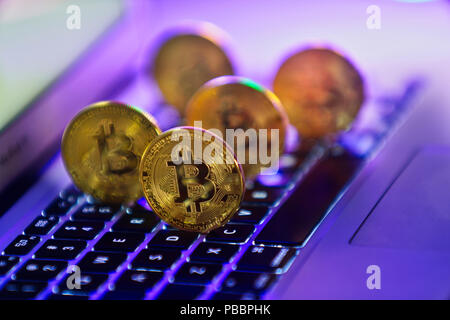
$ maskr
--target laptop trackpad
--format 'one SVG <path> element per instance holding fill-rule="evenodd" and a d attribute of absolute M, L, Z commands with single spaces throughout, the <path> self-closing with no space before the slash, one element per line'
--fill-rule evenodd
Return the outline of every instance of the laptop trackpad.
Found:
<path fill-rule="evenodd" d="M 420 151 L 403 171 L 377 204 L 352 240 L 351 244 L 392 248 L 419 250 L 443 250 L 448 251 L 450 247 L 450 148 L 428 148 Z"/>

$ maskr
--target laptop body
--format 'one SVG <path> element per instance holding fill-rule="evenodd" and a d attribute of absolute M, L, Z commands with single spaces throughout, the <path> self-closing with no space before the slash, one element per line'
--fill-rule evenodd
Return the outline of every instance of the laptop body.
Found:
<path fill-rule="evenodd" d="M 223 242 L 200 237 L 181 254 L 184 260 L 164 271 L 163 280 L 145 293 L 144 299 L 159 298 L 169 285 L 175 292 L 192 283 L 176 279 L 185 263 L 197 263 L 191 256 L 202 243 L 239 245 L 239 251 L 197 298 L 216 298 L 223 291 L 222 297 L 283 299 L 338 298 L 368 299 L 379 298 L 448 298 L 449 239 L 444 231 L 449 222 L 443 194 L 427 198 L 419 198 L 426 190 L 445 190 L 448 137 L 445 127 L 447 122 L 445 103 L 449 98 L 444 86 L 449 76 L 441 66 L 448 54 L 448 48 L 439 40 L 445 35 L 447 2 L 439 2 L 405 9 L 406 4 L 387 2 L 379 4 L 385 14 L 400 18 L 397 26 L 384 27 L 390 35 L 394 29 L 399 33 L 388 37 L 358 26 L 368 15 L 363 13 L 361 21 L 348 19 L 362 13 L 371 4 L 363 3 L 350 6 L 339 15 L 330 15 L 341 25 L 342 33 L 328 31 L 329 38 L 341 46 L 355 49 L 363 62 L 362 67 L 370 85 L 369 103 L 378 106 L 384 103 L 385 108 L 407 106 L 377 141 L 364 156 L 355 169 L 326 207 L 304 241 L 296 245 L 264 239 L 259 234 L 272 235 L 266 229 L 283 211 L 283 206 L 295 196 L 312 169 L 308 167 L 300 169 L 292 188 L 283 191 L 282 198 L 256 227 L 254 233 L 243 242 Z M 71 182 L 62 165 L 60 156 L 56 154 L 44 167 L 37 182 L 23 194 L 0 219 L 0 249 L 4 250 L 36 217 Z M 292 257 L 280 268 L 275 271 L 276 279 L 259 295 L 251 290 L 226 289 L 231 274 L 248 251 L 256 247 L 276 248 Z M 367 54 L 367 47 L 357 50 L 354 38 L 364 38 L 353 29 L 368 36 L 366 45 L 378 39 L 378 47 L 387 46 L 403 34 L 402 22 L 421 16 L 425 9 L 435 16 L 434 25 L 427 24 L 422 40 L 426 40 L 436 48 L 435 64 L 421 64 L 417 62 L 430 52 L 417 50 L 416 39 L 402 42 L 405 47 L 389 52 L 394 58 L 380 60 L 380 53 Z M 182 7 L 175 1 L 157 7 L 164 15 L 152 30 L 154 34 L 182 18 L 207 19 L 216 23 L 236 36 L 246 49 L 257 46 L 258 41 L 245 42 L 237 32 L 238 20 L 228 19 L 226 14 L 216 16 L 213 10 L 196 11 L 199 7 Z M 108 272 L 109 278 L 93 294 L 79 295 L 69 290 L 55 291 L 52 287 L 38 293 L 37 298 L 44 299 L 54 296 L 88 297 L 94 299 L 105 297 L 115 282 L 129 270 L 128 264 L 135 260 L 142 250 L 148 249 L 157 233 L 168 229 L 163 225 L 146 235 L 143 243 L 129 255 L 117 272 Z M 152 94 L 155 90 L 141 76 L 129 90 L 115 90 L 74 103 L 72 114 L 92 100 L 114 98 L 138 105 L 143 100 L 158 101 Z M 268 61 L 288 47 L 286 39 L 255 59 L 250 59 L 250 50 L 243 50 L 241 72 L 255 75 L 256 80 L 269 85 L 269 76 L 258 74 L 257 65 Z M 171 127 L 172 114 L 164 108 L 157 108 L 157 102 L 142 106 L 155 115 L 164 127 Z M 1 279 L 0 286 L 3 290 L 30 258 L 34 257 L 36 249 L 32 249 L 22 260 Z M 418 206 L 409 207 L 409 194 L 414 194 L 421 204 L 432 204 L 429 222 L 423 220 L 425 210 Z M 310 4 L 303 4 L 302 11 L 305 15 L 323 14 L 322 9 Z M 437 178 L 411 189 L 411 181 L 428 181 L 423 168 L 429 168 Z M 405 68 L 392 69 L 393 65 L 399 64 L 398 58 L 411 53 L 411 48 L 418 52 L 410 55 Z M 313 168 L 324 154 L 319 151 L 308 160 Z M 98 237 L 104 236 L 119 221 L 112 219 Z M 411 90 L 410 79 L 420 79 L 420 89 Z M 54 238 L 54 230 L 41 238 L 40 245 Z M 350 133 L 342 142 L 343 146 L 354 147 Z M 286 6 L 275 16 L 281 19 L 289 11 L 292 7 Z M 64 113 L 59 132 L 72 116 Z M 265 277 L 260 276 L 259 281 L 275 277 L 263 267 Z M 124 66 L 129 69 L 135 67 L 135 62 L 125 59 Z M 241 273 L 259 274 L 252 269 L 246 265 Z M 399 210 L 398 204 L 402 208 L 409 208 L 393 218 L 391 213 Z M 73 217 L 63 217 L 55 228 L 60 227 Z M 302 37 L 296 34 L 297 43 L 309 40 L 310 35 Z M 83 203 L 79 203 L 68 213 L 74 216 Z M 95 250 L 95 238 L 85 250 Z M 53 282 L 63 282 L 64 272 Z M 270 10 L 271 4 L 265 4 L 260 9 Z M 11 172 L 2 168 L 2 182 L 5 173 Z M 230 227 L 246 225 L 237 222 Z M 352 152 L 356 154 L 361 150 L 356 148 Z M 134 57 L 140 52 L 137 46 Z M 409 91 L 415 92 L 409 99 Z M 73 261 L 81 261 L 82 255 Z M 312 22 L 304 21 L 306 27 Z M 427 37 L 427 32 L 436 36 Z M 138 272 L 149 271 L 142 268 Z"/>

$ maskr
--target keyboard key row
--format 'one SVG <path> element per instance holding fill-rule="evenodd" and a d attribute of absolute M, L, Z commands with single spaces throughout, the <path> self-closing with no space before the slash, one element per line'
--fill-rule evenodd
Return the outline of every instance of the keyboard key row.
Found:
<path fill-rule="evenodd" d="M 110 221 L 114 216 L 121 209 L 120 206 L 115 205 L 113 206 L 108 205 L 92 204 L 86 203 L 73 214 L 72 218 L 75 220 L 79 220 L 102 221 Z"/>
<path fill-rule="evenodd" d="M 70 260 L 74 259 L 86 248 L 87 244 L 85 241 L 67 240 L 61 240 L 49 239 L 35 252 L 34 257 L 40 259 L 49 259 L 66 260 Z"/>
<path fill-rule="evenodd" d="M 63 239 L 72 239 L 91 240 L 95 238 L 103 229 L 105 224 L 103 222 L 91 221 L 67 221 L 54 233 L 53 237 Z"/>
<path fill-rule="evenodd" d="M 12 280 L 5 284 L 5 285 L 0 292 L 0 300 L 16 300 L 33 299 L 41 292 L 46 288 L 47 284 L 43 282 L 16 281 Z"/>
<path fill-rule="evenodd" d="M 31 259 L 26 262 L 18 271 L 13 274 L 12 279 L 15 280 L 25 280 L 47 282 L 50 280 L 55 278 L 61 271 L 66 270 L 68 263 L 63 261 L 39 260 Z"/>

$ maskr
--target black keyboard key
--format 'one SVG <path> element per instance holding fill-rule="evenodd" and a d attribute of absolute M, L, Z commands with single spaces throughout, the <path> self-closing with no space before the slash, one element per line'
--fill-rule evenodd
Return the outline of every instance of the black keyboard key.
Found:
<path fill-rule="evenodd" d="M 251 190 L 253 189 L 257 190 L 259 188 L 279 188 L 288 189 L 288 190 L 292 188 L 295 182 L 293 174 L 287 173 L 278 172 L 270 175 L 259 175 L 254 183 L 252 188 L 248 188 Z"/>
<path fill-rule="evenodd" d="M 229 262 L 234 255 L 238 252 L 240 246 L 234 245 L 223 244 L 217 243 L 212 243 L 202 242 L 192 253 L 189 258 L 191 262 L 198 262 L 221 263 L 225 263 Z"/>
<path fill-rule="evenodd" d="M 133 261 L 131 265 L 132 269 L 139 270 L 149 270 L 164 271 L 170 268 L 181 256 L 181 252 L 176 250 L 167 250 L 154 248 L 141 251 L 138 255 Z"/>
<path fill-rule="evenodd" d="M 179 285 L 175 284 L 168 284 L 164 289 L 159 295 L 156 299 L 163 300 L 193 300 L 199 297 L 204 290 L 204 287 L 200 286 Z"/>
<path fill-rule="evenodd" d="M 214 300 L 257 300 L 258 296 L 252 293 L 238 294 L 240 293 L 231 293 L 217 292 L 209 299 Z"/>
<path fill-rule="evenodd" d="M 13 300 L 17 299 L 18 300 L 33 299 L 46 288 L 47 284 L 46 283 L 32 282 L 22 282 L 11 280 L 4 286 L 0 292 L 0 300 Z"/>
<path fill-rule="evenodd" d="M 251 246 L 244 254 L 239 261 L 237 266 L 237 270 L 244 271 L 253 271 L 276 272 L 287 271 L 283 269 L 287 263 L 292 261 L 292 259 L 295 255 L 295 250 L 291 248 L 279 248 L 273 247 L 255 246 Z"/>
<path fill-rule="evenodd" d="M 268 290 L 273 283 L 276 278 L 274 274 L 264 274 L 241 272 L 231 272 L 228 276 L 224 281 L 221 288 L 222 292 L 241 293 L 254 292 L 252 293 L 261 294 Z"/>
<path fill-rule="evenodd" d="M 35 218 L 33 222 L 25 229 L 25 234 L 30 235 L 47 235 L 55 225 L 59 222 L 59 218 L 55 216 L 50 216 L 46 217 L 42 216 L 38 216 L 40 217 Z"/>
<path fill-rule="evenodd" d="M 260 224 L 267 215 L 269 213 L 269 209 L 265 207 L 259 206 L 252 206 L 254 207 L 247 206 L 243 206 L 235 213 L 231 219 L 232 222 L 253 224 L 255 225 Z"/>
<path fill-rule="evenodd" d="M 72 185 L 72 186 L 69 187 L 60 192 L 60 198 L 65 200 L 71 203 L 75 204 L 78 200 L 80 198 L 83 196 L 83 193 L 76 188 L 76 187 Z"/>
<path fill-rule="evenodd" d="M 104 274 L 89 274 L 82 272 L 80 279 L 79 288 L 77 288 L 75 282 L 70 279 L 68 284 L 67 279 L 73 275 L 68 274 L 60 283 L 57 288 L 58 293 L 62 294 L 83 295 L 90 295 L 96 292 L 108 279 L 108 275 Z"/>
<path fill-rule="evenodd" d="M 224 226 L 216 229 L 210 232 L 206 237 L 206 241 L 214 241 L 236 243 L 245 243 L 254 231 L 255 229 L 252 225 L 236 224 L 228 224 Z"/>
<path fill-rule="evenodd" d="M 127 259 L 127 254 L 123 253 L 108 253 L 91 251 L 86 254 L 81 260 L 78 264 L 82 272 L 95 273 L 108 273 L 116 271 L 119 266 Z"/>
<path fill-rule="evenodd" d="M 323 218 L 330 206 L 359 167 L 361 159 L 346 153 L 336 156 L 330 155 L 318 162 L 304 178 L 300 184 L 262 230 L 255 239 L 255 243 L 260 244 L 270 244 L 296 246 L 303 246 L 305 241 Z"/>
<path fill-rule="evenodd" d="M 137 271 L 127 270 L 121 276 L 114 285 L 114 291 L 131 292 L 139 292 L 144 293 L 150 289 L 158 282 L 162 279 L 164 273 L 160 272 L 141 271 Z"/>
<path fill-rule="evenodd" d="M 139 232 L 146 233 L 150 232 L 158 225 L 160 221 L 156 214 L 150 211 L 144 210 L 134 210 L 130 209 L 130 211 L 120 217 L 120 219 L 116 222 L 112 228 L 113 232 L 114 231 Z"/>
<path fill-rule="evenodd" d="M 247 190 L 244 195 L 243 202 L 244 206 L 246 204 L 260 205 L 267 206 L 273 207 L 271 206 L 276 206 L 283 195 L 286 192 L 284 188 L 274 188 L 258 187 L 257 189 Z"/>
<path fill-rule="evenodd" d="M 279 171 L 285 173 L 291 173 L 297 171 L 302 163 L 304 162 L 306 154 L 301 154 L 297 155 L 290 153 L 292 154 L 284 154 L 280 156 L 279 163 Z"/>
<path fill-rule="evenodd" d="M 112 251 L 127 252 L 131 252 L 135 251 L 138 246 L 144 241 L 145 235 L 143 234 L 132 233 L 118 232 L 106 232 L 103 236 L 97 243 L 95 246 L 95 250 L 100 251 Z"/>
<path fill-rule="evenodd" d="M 73 218 L 75 220 L 107 221 L 111 220 L 116 213 L 120 210 L 120 206 L 116 206 L 95 204 L 90 204 L 88 203 L 84 205 L 74 213 Z"/>
<path fill-rule="evenodd" d="M 20 259 L 18 257 L 10 256 L 0 256 L 0 276 L 2 276 L 6 274 L 18 263 Z"/>
<path fill-rule="evenodd" d="M 133 206 L 127 209 L 127 212 L 131 213 L 140 214 L 138 215 L 147 214 L 152 214 L 153 212 L 151 208 L 147 208 L 137 203 L 136 202 Z"/>
<path fill-rule="evenodd" d="M 144 298 L 145 296 L 145 292 L 135 291 L 122 291 L 116 290 L 114 291 L 108 291 L 102 296 L 101 300 L 121 300 L 119 301 L 126 300 L 140 300 Z"/>
<path fill-rule="evenodd" d="M 67 221 L 55 232 L 53 236 L 54 238 L 71 239 L 75 239 L 92 240 L 103 230 L 104 226 L 104 222 L 90 221 Z"/>
<path fill-rule="evenodd" d="M 33 259 L 26 262 L 12 277 L 15 280 L 26 280 L 47 282 L 52 279 L 53 279 L 61 272 L 66 270 L 67 266 L 67 262 L 60 261 L 40 260 L 35 260 Z"/>
<path fill-rule="evenodd" d="M 194 241 L 198 238 L 198 234 L 196 233 L 184 231 L 174 230 L 161 230 L 152 238 L 148 244 L 148 247 L 168 247 L 175 248 L 186 249 L 191 246 Z"/>
<path fill-rule="evenodd" d="M 48 207 L 43 210 L 43 215 L 46 216 L 63 216 L 67 214 L 70 209 L 74 206 L 74 204 L 67 200 L 57 197 L 48 205 Z"/>
<path fill-rule="evenodd" d="M 89 300 L 89 296 L 85 295 L 84 296 L 80 295 L 64 294 L 52 294 L 46 299 L 49 300 L 57 300 L 55 301 L 64 300 L 79 300 L 83 301 L 85 300 Z"/>
<path fill-rule="evenodd" d="M 189 263 L 184 263 L 181 267 L 176 274 L 174 280 L 175 283 L 184 284 L 202 284 L 206 285 L 212 282 L 213 279 L 219 274 L 222 269 L 222 265 L 211 264 Z"/>
<path fill-rule="evenodd" d="M 25 255 L 29 253 L 39 242 L 41 237 L 35 236 L 19 235 L 4 251 L 4 253 L 8 255 Z"/>
<path fill-rule="evenodd" d="M 40 259 L 48 259 L 67 260 L 71 260 L 76 258 L 80 253 L 87 245 L 85 241 L 67 240 L 61 240 L 49 239 L 35 252 L 34 257 Z"/>

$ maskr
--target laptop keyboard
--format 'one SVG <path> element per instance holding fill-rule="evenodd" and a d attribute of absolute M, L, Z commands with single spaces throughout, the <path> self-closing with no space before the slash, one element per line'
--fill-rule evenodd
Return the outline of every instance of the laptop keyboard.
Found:
<path fill-rule="evenodd" d="M 262 297 L 289 267 L 361 165 L 365 158 L 338 146 L 327 149 L 317 146 L 307 154 L 293 153 L 282 156 L 279 171 L 274 175 L 258 177 L 255 182 L 248 186 L 240 209 L 226 225 L 205 235 L 177 230 L 164 223 L 141 200 L 131 206 L 115 206 L 99 203 L 70 186 L 60 192 L 24 230 L 4 250 L 0 258 L 0 299 L 49 299 L 53 300 L 70 299 L 229 299 L 257 299 Z M 80 273 L 80 285 L 77 289 L 73 285 L 73 266 L 78 266 Z M 383 136 L 376 132 L 378 141 Z"/>
<path fill-rule="evenodd" d="M 160 298 L 164 299 L 193 298 L 214 298 L 217 292 L 232 294 L 236 298 L 251 294 L 253 298 L 259 297 L 271 285 L 276 274 L 284 273 L 298 252 L 297 248 L 253 246 L 252 241 L 278 208 L 287 190 L 291 189 L 304 170 L 318 160 L 320 154 L 316 153 L 300 166 L 301 158 L 289 154 L 288 166 L 280 168 L 280 175 L 284 175 L 283 170 L 289 171 L 289 177 L 276 186 L 268 186 L 258 182 L 248 188 L 241 208 L 229 223 L 205 235 L 198 234 L 174 229 L 162 222 L 149 209 L 138 203 L 128 207 L 113 206 L 95 202 L 71 186 L 62 191 L 5 250 L 0 260 L 1 298 L 76 299 L 127 299 Z M 69 265 L 77 265 L 81 272 L 81 289 L 69 288 L 66 280 L 72 275 L 66 271 Z M 258 275 L 271 274 L 267 279 Z"/>

